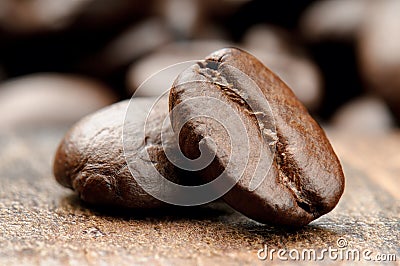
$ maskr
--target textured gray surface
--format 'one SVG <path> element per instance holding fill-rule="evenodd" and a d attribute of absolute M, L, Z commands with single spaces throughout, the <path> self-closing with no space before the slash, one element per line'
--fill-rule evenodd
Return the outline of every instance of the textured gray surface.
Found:
<path fill-rule="evenodd" d="M 400 195 L 398 191 L 400 166 L 400 133 L 380 137 L 354 137 L 331 133 L 331 140 L 344 165 L 346 177 L 346 187 L 344 195 L 336 209 L 299 231 L 292 232 L 263 225 L 251 221 L 220 202 L 204 207 L 167 209 L 146 213 L 94 209 L 80 202 L 72 192 L 59 186 L 55 181 L 51 171 L 52 157 L 57 145 L 63 134 L 63 130 L 43 130 L 6 133 L 0 133 L 0 265 L 32 264 L 49 265 L 96 265 L 100 264 L 127 265 L 139 264 L 164 265 L 210 265 L 221 264 L 230 265 L 257 264 L 264 265 L 282 262 L 275 256 L 273 261 L 259 261 L 256 252 L 266 244 L 269 248 L 300 249 L 315 249 L 319 251 L 329 247 L 336 248 L 338 239 L 342 237 L 348 242 L 349 248 L 363 250 L 368 249 L 372 251 L 371 258 L 380 253 L 397 254 L 397 265 L 400 260 Z M 324 264 L 335 262 L 326 257 Z M 336 260 L 335 263 L 347 263 L 346 260 Z"/>

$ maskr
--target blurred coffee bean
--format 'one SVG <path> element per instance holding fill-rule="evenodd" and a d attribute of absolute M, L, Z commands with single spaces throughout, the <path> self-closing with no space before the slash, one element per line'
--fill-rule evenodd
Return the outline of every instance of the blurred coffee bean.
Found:
<path fill-rule="evenodd" d="M 82 28 L 104 30 L 115 29 L 115 26 L 121 24 L 121 23 L 138 21 L 143 18 L 147 17 L 152 11 L 151 9 L 154 3 L 154 0 L 138 1 L 116 0 L 111 1 L 109 0 L 89 0 L 90 2 L 85 9 L 82 9 L 82 11 L 76 19 L 73 26 L 78 29 Z"/>
<path fill-rule="evenodd" d="M 132 65 L 127 74 L 127 87 L 130 94 L 134 93 L 140 85 L 143 82 L 152 75 L 161 70 L 172 65 L 183 62 L 193 60 L 197 60 L 212 52 L 213 51 L 230 45 L 228 43 L 218 40 L 203 40 L 205 41 L 182 42 L 171 44 L 160 49 Z M 179 72 L 169 71 L 162 71 L 161 73 L 151 79 L 151 86 L 146 86 L 146 90 L 141 90 L 134 94 L 136 96 L 158 96 L 170 88 L 173 81 Z"/>
<path fill-rule="evenodd" d="M 196 28 L 200 26 L 201 17 L 201 8 L 200 10 L 201 1 L 195 0 L 190 1 L 184 0 L 165 0 L 158 3 L 161 5 L 157 5 L 160 9 L 160 13 L 165 20 L 167 24 L 176 35 L 184 37 L 190 37 Z"/>
<path fill-rule="evenodd" d="M 289 32 L 279 27 L 271 25 L 263 24 L 257 24 L 248 29 L 243 37 L 242 42 L 245 47 L 250 50 L 265 50 L 272 53 L 289 53 L 292 45 L 289 40 L 290 40 L 290 36 Z"/>
<path fill-rule="evenodd" d="M 73 18 L 84 8 L 91 2 L 96 0 L 67 1 L 61 0 L 28 0 L 24 1 L 6 0 L 2 0 L 0 3 L 0 27 L 7 31 L 21 33 L 26 33 L 60 29 L 71 23 Z"/>
<path fill-rule="evenodd" d="M 299 99 L 308 108 L 312 110 L 316 110 L 322 99 L 322 78 L 318 68 L 304 53 L 299 45 L 294 44 L 295 42 L 291 41 L 289 32 L 277 27 L 262 25 L 256 25 L 249 29 L 244 37 L 243 42 L 245 48 L 257 57 L 260 61 L 277 74 L 288 84 Z"/>
<path fill-rule="evenodd" d="M 98 65 L 91 63 L 97 68 L 83 67 L 88 60 L 101 52 L 103 48 L 124 30 L 130 26 L 140 21 L 149 14 L 153 1 L 99 0 L 80 0 L 78 1 L 60 1 L 63 2 L 82 2 L 81 7 L 76 9 L 67 22 L 58 28 L 39 28 L 32 31 L 16 31 L 9 27 L 5 29 L 0 22 L 0 62 L 10 77 L 22 76 L 39 72 L 47 72 L 78 73 L 96 77 L 113 86 L 120 94 L 125 94 L 124 82 L 125 73 L 110 77 L 101 73 L 96 73 L 96 69 L 101 69 L 100 64 L 107 65 L 97 60 Z M 0 12 L 9 17 L 11 11 L 1 8 L 7 2 L 13 2 L 12 5 L 34 3 L 46 0 L 33 0 L 17 1 L 5 0 L 0 2 Z M 50 6 L 62 6 L 59 0 L 53 1 Z M 13 23 L 19 19 L 7 19 L 8 24 Z M 41 17 L 46 10 L 41 7 Z"/>
<path fill-rule="evenodd" d="M 363 21 L 367 13 L 368 7 L 371 3 L 371 0 L 325 0 L 323 1 L 318 1 L 312 4 L 305 12 L 300 20 L 299 25 L 303 37 L 310 41 L 317 42 L 323 40 L 354 40 L 360 30 Z"/>
<path fill-rule="evenodd" d="M 248 0 L 225 1 L 201 0 L 159 0 L 155 6 L 156 14 L 163 18 L 167 26 L 174 34 L 178 40 L 198 38 L 223 38 L 227 36 L 220 22 L 221 20 L 226 19 L 239 9 L 239 7 L 243 5 L 244 2 L 248 2 Z"/>
<path fill-rule="evenodd" d="M 106 75 L 112 73 L 136 59 L 171 41 L 172 37 L 162 20 L 157 18 L 153 18 L 140 23 L 133 25 L 117 36 L 99 53 L 84 62 L 81 68 L 96 75 Z"/>
<path fill-rule="evenodd" d="M 358 1 L 358 0 L 326 0 L 322 1 L 316 1 L 305 10 L 300 19 L 298 26 L 300 35 L 306 46 L 313 60 L 319 67 L 324 78 L 324 92 L 322 101 L 318 110 L 319 116 L 323 119 L 329 120 L 339 107 L 355 98 L 361 96 L 364 92 L 364 87 L 359 76 L 356 53 L 355 42 L 358 33 L 361 29 L 364 18 L 371 0 Z"/>
<path fill-rule="evenodd" d="M 0 84 L 0 129 L 35 127 L 47 125 L 58 125 L 71 124 L 85 115 L 114 102 L 116 99 L 111 90 L 100 83 L 91 79 L 73 75 L 44 73 L 42 74 L 35 74 L 14 79 Z"/>
<path fill-rule="evenodd" d="M 377 1 L 370 7 L 368 17 L 363 25 L 358 42 L 360 67 L 363 77 L 371 89 L 377 94 L 384 98 L 394 112 L 400 122 L 400 39 L 399 35 L 400 31 L 400 1 L 396 0 L 386 0 L 384 1 Z"/>
<path fill-rule="evenodd" d="M 342 107 L 337 111 L 332 120 L 334 127 L 341 131 L 346 132 L 369 134 L 373 134 L 386 133 L 392 129 L 394 125 L 394 119 L 391 114 L 390 111 L 385 102 L 378 98 L 373 96 L 364 96 L 352 101 Z"/>
<path fill-rule="evenodd" d="M 77 27 L 94 27 L 99 28 L 103 26 L 109 26 L 114 23 L 145 12 L 152 1 L 146 1 L 145 5 L 142 1 L 134 1 L 116 0 L 112 1 L 104 0 L 83 0 L 75 1 L 53 0 L 26 0 L 22 1 L 10 0 L 2 0 L 0 3 L 0 28 L 8 32 L 17 33 L 32 33 L 52 31 L 56 30 L 63 29 L 73 24 Z"/>

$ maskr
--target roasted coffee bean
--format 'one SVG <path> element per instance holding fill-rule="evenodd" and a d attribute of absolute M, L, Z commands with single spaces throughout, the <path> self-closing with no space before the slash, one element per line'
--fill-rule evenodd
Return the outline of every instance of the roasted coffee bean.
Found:
<path fill-rule="evenodd" d="M 131 104 L 136 111 L 132 123 L 125 128 L 129 133 L 129 138 L 141 138 L 143 144 L 134 148 L 138 150 L 137 165 L 130 165 L 134 177 L 131 173 L 124 155 L 122 135 L 124 127 L 124 119 L 128 106 L 129 101 L 124 101 L 103 109 L 85 118 L 79 122 L 66 134 L 57 151 L 54 163 L 54 174 L 58 182 L 64 186 L 71 188 L 79 193 L 81 199 L 87 202 L 98 205 L 107 205 L 134 208 L 151 208 L 163 206 L 165 203 L 153 197 L 144 191 L 135 178 L 151 179 L 154 175 L 155 169 L 163 176 L 173 182 L 178 182 L 174 166 L 169 162 L 164 153 L 160 135 L 163 119 L 168 115 L 168 103 L 166 96 L 153 110 L 147 120 L 149 128 L 144 138 L 139 131 L 143 126 L 148 114 L 145 110 L 154 103 L 154 98 L 137 98 L 132 100 Z M 142 156 L 144 152 L 148 154 L 148 158 Z"/>
<path fill-rule="evenodd" d="M 344 189 L 344 177 L 340 163 L 331 146 L 324 132 L 291 91 L 280 79 L 252 55 L 235 48 L 218 50 L 180 74 L 175 81 L 170 92 L 170 113 L 173 130 L 179 135 L 179 143 L 183 153 L 192 160 L 202 155 L 200 151 L 215 153 L 214 161 L 197 173 L 206 181 L 216 180 L 221 173 L 226 182 L 235 185 L 222 197 L 229 205 L 258 222 L 297 227 L 305 225 L 333 209 L 339 201 Z M 231 144 L 236 142 L 234 138 L 242 134 L 240 127 L 244 128 L 248 138 L 237 147 Z M 230 117 L 239 116 L 241 125 L 235 126 L 234 130 L 240 133 L 229 132 Z M 221 113 L 225 120 L 218 120 L 201 114 L 208 113 Z M 252 181 L 260 176 L 264 179 L 254 188 Z M 223 112 L 224 105 L 231 110 L 231 114 Z M 254 89 L 254 84 L 258 86 L 260 95 Z M 244 166 L 243 175 L 239 166 Z M 221 102 L 220 106 L 213 106 L 217 102 Z M 220 190 L 219 184 L 214 189 Z M 208 100 L 202 101 L 205 96 Z"/>

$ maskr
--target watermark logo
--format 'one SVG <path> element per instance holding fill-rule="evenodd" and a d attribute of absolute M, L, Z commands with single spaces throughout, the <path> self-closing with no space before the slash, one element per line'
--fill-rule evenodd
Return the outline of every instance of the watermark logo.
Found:
<path fill-rule="evenodd" d="M 177 64 L 164 69 L 153 75 L 138 88 L 132 98 L 125 116 L 123 132 L 123 144 L 125 157 L 129 168 L 136 181 L 147 193 L 160 200 L 174 205 L 189 206 L 204 204 L 212 201 L 220 197 L 230 190 L 241 178 L 250 160 L 250 145 L 246 127 L 246 121 L 242 120 L 239 108 L 233 104 L 229 104 L 216 96 L 211 96 L 207 93 L 197 93 L 196 96 L 179 103 L 169 112 L 162 113 L 158 110 L 168 109 L 168 102 L 169 90 L 172 85 L 176 88 L 183 86 L 192 90 L 201 90 L 211 85 L 217 87 L 241 106 L 246 106 L 246 111 L 255 117 L 264 142 L 267 148 L 261 150 L 256 159 L 253 155 L 251 160 L 256 160 L 257 165 L 262 165 L 264 170 L 257 166 L 247 188 L 253 192 L 262 182 L 268 173 L 265 169 L 271 167 L 275 155 L 276 133 L 274 118 L 269 104 L 258 85 L 249 77 L 237 68 L 224 64 L 220 69 L 218 65 L 213 65 L 208 68 L 209 62 L 199 60 Z M 228 136 L 226 141 L 230 143 L 230 152 L 227 165 L 224 170 L 217 178 L 206 184 L 195 186 L 184 186 L 170 181 L 157 170 L 155 163 L 151 164 L 150 155 L 142 152 L 146 149 L 146 137 L 150 134 L 159 134 L 161 138 L 162 149 L 169 161 L 178 168 L 188 171 L 198 171 L 207 167 L 212 163 L 217 153 L 216 141 L 209 137 L 205 137 L 199 141 L 200 156 L 195 159 L 190 159 L 184 156 L 179 146 L 179 134 L 186 122 L 204 119 L 218 123 Z M 139 95 L 144 95 L 146 91 L 154 90 L 154 86 L 159 86 L 161 77 L 166 89 L 154 101 L 152 105 L 139 106 L 135 98 Z M 151 117 L 163 115 L 163 123 L 158 132 L 154 132 L 155 127 Z M 139 167 L 149 167 L 148 175 L 144 178 L 136 176 L 135 170 Z M 190 71 L 192 66 L 199 66 L 199 76 L 194 78 Z M 137 121 L 136 117 L 144 111 L 148 114 L 146 121 Z M 180 79 L 180 83 L 174 83 L 175 78 L 180 75 L 185 78 Z M 179 121 L 171 122 L 170 117 L 179 117 Z M 198 128 L 209 126 L 202 123 Z M 190 108 L 195 105 L 202 108 Z M 239 88 L 246 87 L 245 92 Z"/>
<path fill-rule="evenodd" d="M 326 248 L 321 248 L 317 249 L 313 248 L 307 249 L 277 249 L 271 248 L 266 245 L 257 251 L 257 256 L 259 260 L 268 261 L 272 261 L 276 260 L 283 261 L 322 261 L 326 260 L 337 261 L 373 261 L 377 262 L 392 261 L 396 261 L 396 254 L 392 253 L 373 253 L 373 251 L 369 249 L 359 249 L 350 247 L 347 239 L 342 237 L 336 240 L 336 247 L 329 246 Z"/>
<path fill-rule="evenodd" d="M 344 238 L 338 238 L 337 243 L 337 247 L 340 248 L 346 248 L 348 245 L 348 243 L 346 239 Z"/>

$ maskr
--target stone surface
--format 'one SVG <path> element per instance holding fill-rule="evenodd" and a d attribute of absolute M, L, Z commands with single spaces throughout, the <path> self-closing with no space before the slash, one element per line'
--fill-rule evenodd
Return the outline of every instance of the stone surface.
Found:
<path fill-rule="evenodd" d="M 248 219 L 220 203 L 191 209 L 171 209 L 154 213 L 119 212 L 114 210 L 94 209 L 80 202 L 75 194 L 57 184 L 52 175 L 52 157 L 59 141 L 67 128 L 6 133 L 0 132 L 0 237 L 0 265 L 96 265 L 100 264 L 127 265 L 213 265 L 217 264 L 234 265 L 253 265 L 280 264 L 279 258 L 272 261 L 258 261 L 257 252 L 265 243 L 270 248 L 303 249 L 336 247 L 338 238 L 345 238 L 352 249 L 371 249 L 373 255 L 391 253 L 397 255 L 397 264 L 400 258 L 399 238 L 400 234 L 400 195 L 398 188 L 400 132 L 394 132 L 379 139 L 331 132 L 330 138 L 343 163 L 347 179 L 345 192 L 339 204 L 333 212 L 315 221 L 299 231 L 291 232 L 259 224 Z M 323 264 L 330 264 L 334 262 L 327 258 Z M 346 264 L 346 261 L 337 260 L 336 264 Z M 299 264 L 309 265 L 308 261 Z"/>

